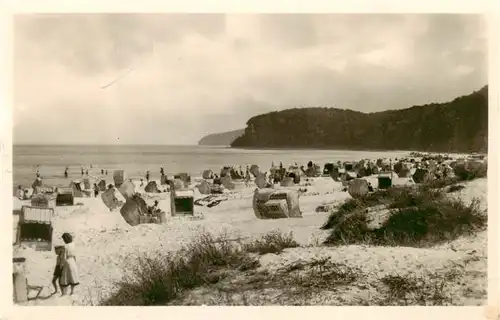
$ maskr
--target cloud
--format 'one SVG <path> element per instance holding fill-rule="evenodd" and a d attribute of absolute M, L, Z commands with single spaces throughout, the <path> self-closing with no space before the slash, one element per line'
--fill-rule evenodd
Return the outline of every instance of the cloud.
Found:
<path fill-rule="evenodd" d="M 103 14 L 57 15 L 17 16 L 15 20 L 14 103 L 14 142 L 19 143 L 130 143 L 193 144 L 205 134 L 243 128 L 248 118 L 263 112 L 301 106 L 332 106 L 369 112 L 448 100 L 473 91 L 486 84 L 487 77 L 485 21 L 478 15 L 404 15 L 346 14 L 290 15 L 141 14 Z M 100 88 L 120 78 L 106 89 Z"/>

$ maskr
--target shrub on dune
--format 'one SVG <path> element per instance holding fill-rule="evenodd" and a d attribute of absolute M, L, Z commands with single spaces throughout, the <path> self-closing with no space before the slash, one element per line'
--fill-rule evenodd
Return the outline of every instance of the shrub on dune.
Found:
<path fill-rule="evenodd" d="M 391 211 L 386 220 L 378 228 L 368 229 L 369 219 L 366 210 L 358 210 L 339 218 L 329 218 L 328 222 L 332 223 L 332 231 L 324 243 L 331 245 L 363 244 L 401 246 L 414 246 L 418 247 L 429 246 L 445 241 L 454 239 L 462 235 L 468 234 L 485 228 L 487 223 L 487 214 L 480 209 L 479 200 L 474 200 L 470 205 L 466 205 L 462 201 L 445 199 L 441 192 L 430 190 L 409 190 L 399 190 L 399 195 L 394 197 L 388 207 Z"/>
<path fill-rule="evenodd" d="M 264 236 L 260 239 L 254 241 L 243 246 L 244 250 L 248 252 L 262 254 L 260 255 L 271 253 L 279 253 L 283 251 L 283 249 L 290 248 L 298 247 L 299 245 L 293 238 L 293 234 L 291 233 L 285 235 L 279 232 L 270 232 Z"/>
<path fill-rule="evenodd" d="M 252 253 L 264 254 L 269 253 L 278 253 L 287 248 L 299 246 L 291 234 L 284 235 L 277 231 L 266 234 L 262 238 L 246 244 L 236 242 L 223 235 L 215 237 L 208 233 L 202 233 L 191 242 L 176 253 L 169 253 L 157 252 L 153 255 L 139 257 L 135 264 L 130 265 L 130 268 L 121 281 L 117 283 L 118 291 L 99 304 L 111 306 L 133 306 L 164 305 L 180 297 L 185 291 L 202 286 L 214 284 L 222 280 L 232 271 L 241 272 L 259 267 L 259 262 Z"/>

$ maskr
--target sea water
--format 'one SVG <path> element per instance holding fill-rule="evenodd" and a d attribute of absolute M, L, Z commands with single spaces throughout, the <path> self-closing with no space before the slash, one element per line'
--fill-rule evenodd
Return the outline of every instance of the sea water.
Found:
<path fill-rule="evenodd" d="M 294 163 L 305 166 L 310 160 L 323 166 L 326 162 L 347 161 L 354 161 L 366 158 L 373 159 L 384 157 L 395 158 L 408 155 L 410 151 L 395 151 L 385 152 L 336 150 L 244 149 L 237 149 L 225 147 L 197 146 L 117 145 L 111 146 L 107 145 L 14 145 L 13 150 L 13 185 L 31 186 L 38 170 L 46 185 L 51 186 L 68 186 L 71 181 L 84 178 L 81 174 L 81 167 L 88 171 L 90 176 L 112 182 L 113 169 L 122 169 L 126 171 L 128 177 L 135 179 L 145 178 L 146 171 L 150 170 L 150 179 L 160 180 L 160 167 L 164 168 L 165 173 L 168 177 L 181 172 L 188 172 L 194 177 L 200 176 L 204 170 L 211 169 L 216 173 L 220 172 L 221 167 L 225 165 L 260 165 L 262 171 L 267 171 L 273 162 L 277 165 L 282 162 L 285 167 Z M 65 167 L 69 167 L 68 178 L 64 177 Z M 101 174 L 101 169 L 109 171 L 107 176 Z"/>

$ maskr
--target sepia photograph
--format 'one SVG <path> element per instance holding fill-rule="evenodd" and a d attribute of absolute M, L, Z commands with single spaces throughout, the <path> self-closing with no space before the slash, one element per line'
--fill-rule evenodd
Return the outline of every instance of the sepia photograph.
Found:
<path fill-rule="evenodd" d="M 20 306 L 484 306 L 488 305 L 488 21 L 482 14 L 435 13 L 24 13 L 13 16 L 12 155 L 12 247 L 13 305 Z"/>

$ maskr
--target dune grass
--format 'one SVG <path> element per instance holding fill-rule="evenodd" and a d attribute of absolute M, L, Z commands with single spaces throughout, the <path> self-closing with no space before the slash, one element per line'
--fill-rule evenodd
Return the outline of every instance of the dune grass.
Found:
<path fill-rule="evenodd" d="M 453 304 L 453 298 L 448 289 L 460 276 L 459 272 L 455 269 L 451 269 L 440 273 L 434 272 L 429 272 L 423 275 L 416 276 L 411 274 L 401 275 L 386 275 L 379 280 L 383 286 L 380 290 L 381 292 L 380 296 L 370 303 L 382 306 L 440 306 Z"/>
<path fill-rule="evenodd" d="M 247 252 L 256 253 L 262 255 L 270 253 L 274 253 L 274 254 L 282 252 L 286 248 L 292 248 L 300 246 L 294 239 L 292 233 L 286 234 L 280 233 L 282 232 L 272 231 L 265 235 L 260 239 L 255 240 L 252 242 L 243 245 L 243 249 Z"/>
<path fill-rule="evenodd" d="M 111 296 L 97 304 L 103 306 L 141 306 L 196 305 L 204 304 L 213 305 L 318 305 L 325 297 L 334 305 L 451 305 L 452 301 L 449 287 L 459 275 L 446 272 L 427 274 L 417 276 L 393 274 L 378 278 L 367 284 L 368 274 L 356 267 L 351 266 L 343 262 L 332 261 L 328 256 L 306 261 L 297 261 L 271 272 L 256 269 L 260 266 L 256 253 L 263 254 L 279 242 L 282 247 L 296 245 L 291 235 L 273 232 L 249 246 L 229 240 L 225 235 L 215 237 L 206 233 L 200 235 L 191 243 L 178 252 L 138 258 L 129 271 L 117 285 L 119 289 Z M 377 289 L 367 298 L 360 298 L 359 289 L 369 287 Z M 192 290 L 203 288 L 197 294 L 191 295 Z M 274 244 L 268 246 L 267 241 Z"/>
<path fill-rule="evenodd" d="M 459 200 L 445 198 L 443 192 L 424 188 L 395 188 L 388 197 L 379 199 L 379 203 L 385 203 L 385 207 L 392 210 L 390 217 L 377 229 L 368 229 L 369 218 L 363 206 L 344 205 L 330 216 L 323 229 L 332 228 L 331 235 L 325 240 L 325 244 L 332 245 L 364 244 L 377 245 L 425 247 L 455 239 L 462 235 L 469 234 L 485 228 L 487 224 L 487 214 L 480 209 L 479 200 L 475 199 L 468 206 Z M 346 212 L 345 207 L 354 208 Z"/>
<path fill-rule="evenodd" d="M 177 298 L 185 291 L 206 285 L 218 283 L 227 276 L 228 271 L 246 271 L 260 267 L 257 258 L 252 253 L 264 254 L 269 252 L 278 253 L 288 247 L 298 247 L 291 234 L 283 235 L 278 232 L 273 232 L 265 235 L 262 239 L 246 244 L 232 241 L 225 234 L 215 237 L 208 233 L 203 233 L 196 237 L 191 243 L 174 253 L 167 253 L 157 252 L 153 255 L 139 257 L 135 263 L 130 268 L 121 281 L 117 283 L 118 291 L 100 303 L 101 305 L 114 306 L 139 306 L 164 305 Z"/>
<path fill-rule="evenodd" d="M 393 209 L 420 205 L 424 203 L 432 202 L 440 199 L 444 196 L 442 192 L 437 191 L 420 187 L 415 188 L 411 187 L 393 187 L 393 188 L 382 190 L 378 190 L 363 197 L 354 199 L 355 198 L 348 199 L 337 209 L 331 213 L 324 225 L 320 228 L 324 230 L 330 229 L 341 221 L 344 217 L 353 212 L 362 211 L 371 207 L 381 206 Z"/>

